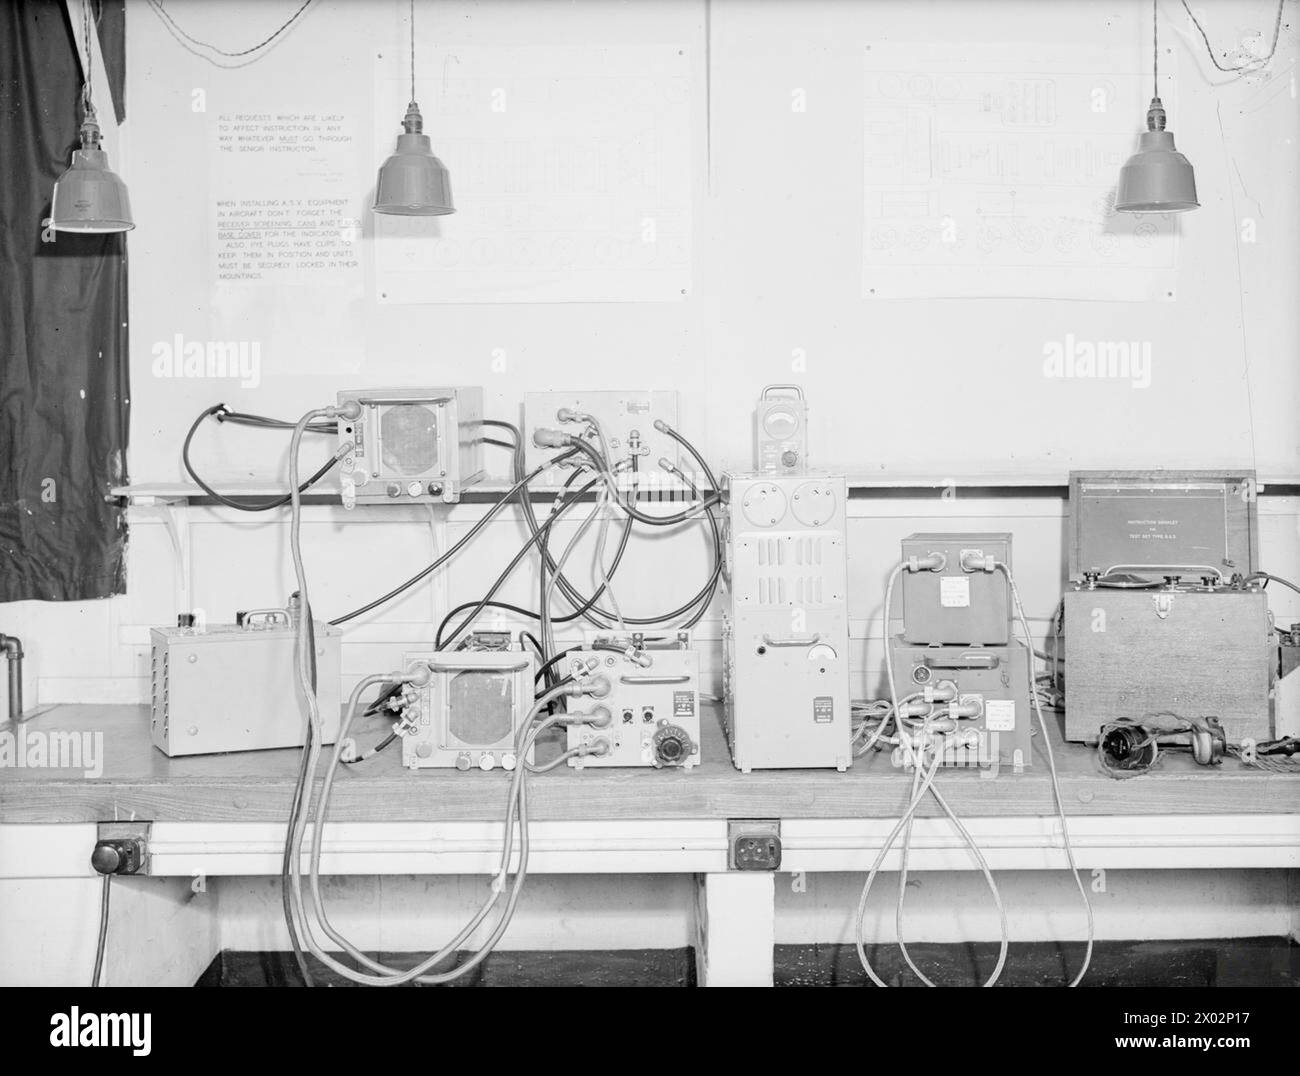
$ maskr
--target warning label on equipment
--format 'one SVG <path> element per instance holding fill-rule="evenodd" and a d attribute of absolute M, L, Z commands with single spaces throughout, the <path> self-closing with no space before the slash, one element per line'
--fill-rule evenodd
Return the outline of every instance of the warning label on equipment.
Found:
<path fill-rule="evenodd" d="M 695 716 L 696 698 L 694 691 L 674 691 L 673 696 L 673 714 L 675 718 Z"/>
<path fill-rule="evenodd" d="M 832 723 L 834 715 L 833 697 L 823 696 L 813 698 L 813 718 L 816 723 Z"/>

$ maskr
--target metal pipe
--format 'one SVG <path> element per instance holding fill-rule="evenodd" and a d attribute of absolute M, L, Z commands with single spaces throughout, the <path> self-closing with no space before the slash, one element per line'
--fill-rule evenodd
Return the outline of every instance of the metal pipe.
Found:
<path fill-rule="evenodd" d="M 0 634 L 0 651 L 7 657 L 9 694 L 8 711 L 9 721 L 15 725 L 21 720 L 23 709 L 23 693 L 22 672 L 24 655 L 21 642 L 18 637 Z"/>

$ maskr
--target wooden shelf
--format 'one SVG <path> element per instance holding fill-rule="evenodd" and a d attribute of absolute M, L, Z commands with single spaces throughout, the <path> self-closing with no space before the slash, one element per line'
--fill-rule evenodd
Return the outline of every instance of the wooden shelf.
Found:
<path fill-rule="evenodd" d="M 66 823 L 132 817 L 160 822 L 284 822 L 297 770 L 300 752 L 287 750 L 169 759 L 149 742 L 149 711 L 145 706 L 72 705 L 53 708 L 25 723 L 28 733 L 63 731 L 103 733 L 103 771 L 89 778 L 79 770 L 8 768 L 0 782 L 0 823 Z M 530 778 L 529 813 L 536 820 L 718 819 L 777 816 L 784 820 L 897 818 L 907 803 L 912 779 L 880 753 L 843 774 L 830 770 L 764 770 L 742 775 L 732 766 L 715 705 L 704 709 L 703 762 L 692 772 L 627 769 L 558 770 Z M 1093 749 L 1053 738 L 1066 811 L 1070 816 L 1300 815 L 1300 775 L 1271 775 L 1231 759 L 1213 769 L 1198 767 L 1186 756 L 1170 755 L 1153 774 L 1118 782 L 1099 771 Z M 405 771 L 396 745 L 372 759 L 344 769 L 337 782 L 330 819 L 343 822 L 472 821 L 500 819 L 508 776 L 503 772 Z M 946 798 L 960 817 L 1043 817 L 1056 813 L 1044 755 L 1038 744 L 1030 771 L 987 779 L 973 772 L 945 771 L 940 778 Z M 356 733 L 362 744 L 379 739 L 386 724 L 373 721 Z M 921 813 L 933 816 L 936 808 L 928 800 Z M 555 748 L 547 745 L 538 759 L 543 762 Z"/>

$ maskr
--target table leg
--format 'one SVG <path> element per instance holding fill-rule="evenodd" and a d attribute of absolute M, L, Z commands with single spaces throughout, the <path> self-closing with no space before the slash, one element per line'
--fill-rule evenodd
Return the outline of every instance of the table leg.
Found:
<path fill-rule="evenodd" d="M 765 872 L 725 872 L 699 875 L 696 902 L 696 945 L 697 981 L 700 986 L 769 986 L 773 985 L 775 925 L 774 874 Z"/>

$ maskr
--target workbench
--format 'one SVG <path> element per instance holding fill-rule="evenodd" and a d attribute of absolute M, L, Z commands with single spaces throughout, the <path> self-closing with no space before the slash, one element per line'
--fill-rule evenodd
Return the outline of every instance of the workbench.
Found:
<path fill-rule="evenodd" d="M 742 774 L 731 765 L 716 705 L 703 713 L 702 762 L 692 771 L 566 769 L 530 776 L 531 874 L 692 874 L 698 877 L 696 950 L 701 984 L 771 983 L 775 875 L 728 870 L 728 819 L 780 819 L 783 872 L 866 872 L 908 800 L 912 777 L 882 752 L 860 760 L 850 771 L 771 770 Z M 299 754 L 292 750 L 169 759 L 150 744 L 148 708 L 130 705 L 55 706 L 23 724 L 21 734 L 102 733 L 102 773 L 88 777 L 80 769 L 0 768 L 0 878 L 42 878 L 88 877 L 97 822 L 149 821 L 150 875 L 187 879 L 224 876 L 277 876 Z M 1267 773 L 1231 759 L 1213 769 L 1197 767 L 1186 754 L 1164 753 L 1156 772 L 1118 781 L 1100 771 L 1093 748 L 1060 741 L 1058 715 L 1049 714 L 1064 802 L 1079 869 L 1300 868 L 1300 775 Z M 497 862 L 508 778 L 506 772 L 406 771 L 397 746 L 342 771 L 335 784 L 321 870 L 326 874 L 491 874 Z M 946 798 L 974 835 L 994 870 L 1061 870 L 1065 857 L 1042 745 L 1036 741 L 1033 766 L 1023 774 L 944 770 L 938 778 Z M 918 813 L 910 870 L 974 870 L 977 864 L 929 798 Z M 373 721 L 355 735 L 362 748 L 380 737 L 385 726 Z M 897 869 L 897 852 L 885 859 L 884 870 Z"/>

